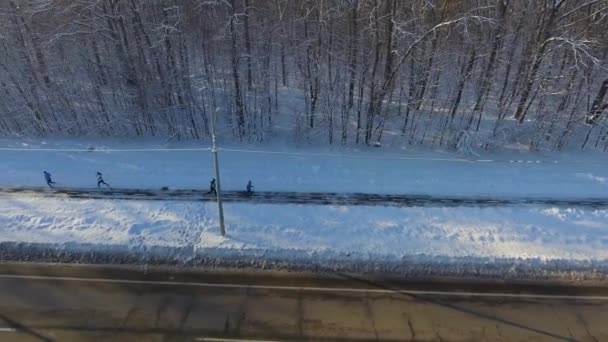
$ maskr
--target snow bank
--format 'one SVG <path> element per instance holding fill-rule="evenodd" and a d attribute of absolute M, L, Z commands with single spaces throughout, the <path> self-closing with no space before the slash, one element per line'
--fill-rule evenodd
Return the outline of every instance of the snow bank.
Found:
<path fill-rule="evenodd" d="M 441 263 L 502 265 L 507 260 L 516 260 L 521 263 L 549 263 L 557 261 L 567 266 L 589 263 L 608 266 L 608 210 L 510 207 L 500 208 L 406 208 L 276 205 L 226 204 L 227 237 L 220 237 L 218 230 L 215 203 L 84 200 L 17 197 L 0 201 L 0 242 L 63 246 L 72 251 L 82 250 L 177 253 L 186 258 L 213 256 L 219 258 L 277 258 L 286 261 L 305 258 L 308 262 L 333 261 L 396 263 L 405 260 L 422 263 L 431 261 Z"/>

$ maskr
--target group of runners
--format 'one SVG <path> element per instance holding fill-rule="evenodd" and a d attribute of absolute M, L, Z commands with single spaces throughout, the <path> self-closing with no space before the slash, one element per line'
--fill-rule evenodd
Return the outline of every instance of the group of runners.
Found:
<path fill-rule="evenodd" d="M 98 172 L 96 173 L 97 181 L 97 187 L 100 188 L 104 186 L 111 189 L 110 185 L 104 181 L 102 173 Z M 52 176 L 48 171 L 43 172 L 47 185 L 51 188 L 55 188 L 54 187 L 57 183 L 52 180 Z M 217 195 L 216 182 L 215 177 L 210 183 L 209 193 Z M 249 180 L 246 186 L 246 193 L 253 193 L 253 189 L 254 187 L 251 180 Z"/>

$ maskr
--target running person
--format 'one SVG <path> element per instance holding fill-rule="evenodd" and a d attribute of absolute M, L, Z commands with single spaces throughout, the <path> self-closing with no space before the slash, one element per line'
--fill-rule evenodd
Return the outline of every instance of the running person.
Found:
<path fill-rule="evenodd" d="M 209 193 L 214 193 L 212 194 L 217 195 L 216 184 L 216 180 L 214 179 L 212 179 L 210 183 L 210 186 Z"/>
<path fill-rule="evenodd" d="M 56 182 L 53 182 L 50 173 L 46 171 L 44 171 L 44 176 L 47 184 L 50 188 L 54 188 L 53 185 L 54 184 L 56 184 Z"/>
<path fill-rule="evenodd" d="M 102 184 L 108 187 L 109 188 L 111 188 L 111 186 L 104 181 L 102 173 L 98 172 L 97 173 L 97 184 L 98 188 L 100 188 Z"/>

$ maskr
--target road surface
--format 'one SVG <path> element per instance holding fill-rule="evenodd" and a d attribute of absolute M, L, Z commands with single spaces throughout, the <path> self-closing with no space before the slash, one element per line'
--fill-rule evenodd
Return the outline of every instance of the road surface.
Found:
<path fill-rule="evenodd" d="M 85 266 L 57 266 L 0 263 L 0 341 L 300 341 L 559 341 L 608 341 L 608 289 L 601 287 L 532 286 L 525 285 L 430 282 L 391 283 L 342 275 L 327 275 L 322 278 L 305 274 L 248 273 L 233 271 L 196 271 L 155 270 L 145 273 L 141 270 Z"/>
<path fill-rule="evenodd" d="M 566 199 L 531 197 L 500 197 L 478 196 L 442 196 L 356 193 L 289 192 L 258 192 L 250 193 L 235 191 L 222 191 L 222 199 L 227 202 L 243 202 L 276 204 L 349 205 L 380 206 L 415 207 L 491 207 L 511 205 L 534 205 L 560 207 L 575 207 L 608 208 L 608 198 L 570 198 Z M 168 201 L 214 201 L 216 197 L 203 190 L 168 190 L 130 189 L 65 188 L 58 188 L 54 189 L 29 187 L 19 188 L 0 188 L 0 196 L 38 196 L 83 199 L 157 200 Z"/>

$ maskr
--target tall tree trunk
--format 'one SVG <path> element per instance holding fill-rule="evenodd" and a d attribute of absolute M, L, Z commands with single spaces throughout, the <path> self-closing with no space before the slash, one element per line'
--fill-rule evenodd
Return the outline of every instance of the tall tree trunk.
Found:
<path fill-rule="evenodd" d="M 498 0 L 497 18 L 499 25 L 497 29 L 495 29 L 494 37 L 488 61 L 481 80 L 481 88 L 479 91 L 473 110 L 472 116 L 478 114 L 477 122 L 475 131 L 478 131 L 481 123 L 484 103 L 486 97 L 490 91 L 492 79 L 494 75 L 495 63 L 497 59 L 499 49 L 502 44 L 505 29 L 504 25 L 504 21 L 506 14 L 509 0 Z"/>
<path fill-rule="evenodd" d="M 235 0 L 231 0 L 232 8 L 232 14 L 230 18 L 231 49 L 231 55 L 232 75 L 234 87 L 234 104 L 235 102 L 238 130 L 238 135 L 241 142 L 245 135 L 245 111 L 242 96 L 239 72 L 238 53 L 238 42 L 235 22 L 236 20 L 236 15 Z"/>
<path fill-rule="evenodd" d="M 605 97 L 608 92 L 608 77 L 602 83 L 594 100 L 590 110 L 586 117 L 585 121 L 589 124 L 596 125 L 599 121 L 602 113 L 605 109 L 607 105 L 602 105 Z"/>
<path fill-rule="evenodd" d="M 565 2 L 560 0 L 551 6 L 548 13 L 543 16 L 543 20 L 539 27 L 539 33 L 537 36 L 537 43 L 540 45 L 534 57 L 531 69 L 528 74 L 515 112 L 514 117 L 519 123 L 523 123 L 527 114 L 526 105 L 530 95 L 533 86 L 536 82 L 537 74 L 545 54 L 547 46 L 553 30 L 557 13 L 559 7 Z"/>
<path fill-rule="evenodd" d="M 253 55 L 252 57 L 251 41 L 250 24 L 249 24 L 251 12 L 250 4 L 250 0 L 244 0 L 244 19 L 243 24 L 244 22 L 245 38 L 245 44 L 247 56 L 247 84 L 250 91 L 253 89 L 252 62 Z"/>
<path fill-rule="evenodd" d="M 356 0 L 351 3 L 350 12 L 350 29 L 349 52 L 350 53 L 349 68 L 350 74 L 348 88 L 348 95 L 347 108 L 342 119 L 342 144 L 346 144 L 347 138 L 348 125 L 350 118 L 350 114 L 353 108 L 354 102 L 354 92 L 356 79 L 357 69 L 358 41 L 358 8 L 359 4 L 358 0 Z"/>

